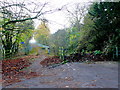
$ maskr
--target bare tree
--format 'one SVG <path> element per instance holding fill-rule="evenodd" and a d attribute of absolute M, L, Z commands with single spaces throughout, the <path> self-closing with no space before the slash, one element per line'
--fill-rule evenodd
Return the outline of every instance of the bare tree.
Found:
<path fill-rule="evenodd" d="M 80 25 L 81 25 L 85 15 L 86 15 L 87 11 L 87 7 L 89 7 L 85 4 L 87 3 L 76 3 L 74 4 L 73 4 L 69 6 L 67 7 L 69 8 L 66 8 L 68 15 L 68 17 L 70 21 L 72 26 L 75 25 L 76 26 L 78 31 L 80 30 Z M 72 6 L 73 6 L 73 7 L 72 8 Z"/>
<path fill-rule="evenodd" d="M 14 46 L 17 46 L 18 49 L 19 43 L 17 43 L 17 38 L 18 40 L 19 33 L 23 32 L 23 28 L 22 30 L 21 27 L 18 27 L 18 24 L 22 23 L 29 20 L 37 19 L 37 18 L 41 19 L 42 15 L 54 12 L 62 9 L 56 9 L 52 10 L 47 8 L 46 10 L 46 6 L 47 7 L 49 3 L 32 2 L 28 0 L 25 1 L 25 0 L 21 2 L 19 1 L 15 2 L 17 1 L 13 1 L 3 0 L 5 1 L 0 1 L 0 21 L 2 30 L 1 31 L 0 37 L 2 42 L 3 48 L 3 52 L 5 55 L 5 57 L 11 57 L 11 56 L 13 53 Z M 15 52 L 17 52 L 16 50 Z"/>

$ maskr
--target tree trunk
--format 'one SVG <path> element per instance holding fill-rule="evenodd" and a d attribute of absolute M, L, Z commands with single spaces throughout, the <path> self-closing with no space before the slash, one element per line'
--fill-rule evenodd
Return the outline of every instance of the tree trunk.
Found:
<path fill-rule="evenodd" d="M 5 35 L 4 44 L 3 45 L 5 52 L 5 58 L 10 58 L 12 55 L 12 37 L 10 33 L 11 32 L 7 32 Z"/>

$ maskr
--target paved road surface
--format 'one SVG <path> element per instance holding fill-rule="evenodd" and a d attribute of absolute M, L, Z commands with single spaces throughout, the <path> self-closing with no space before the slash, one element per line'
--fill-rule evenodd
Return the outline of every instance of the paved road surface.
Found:
<path fill-rule="evenodd" d="M 45 58 L 44 56 L 39 59 L 38 59 L 30 66 L 29 70 L 33 71 L 37 71 L 36 72 L 41 75 L 40 76 L 33 78 L 24 80 L 21 82 L 16 83 L 9 86 L 6 86 L 6 88 L 118 88 L 118 64 L 115 62 L 108 62 L 92 64 L 82 63 L 69 63 L 52 68 L 44 67 L 43 67 L 38 63 Z"/>

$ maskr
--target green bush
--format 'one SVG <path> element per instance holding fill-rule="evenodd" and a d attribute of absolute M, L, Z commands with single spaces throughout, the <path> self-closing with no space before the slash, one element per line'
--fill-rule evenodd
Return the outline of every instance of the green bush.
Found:
<path fill-rule="evenodd" d="M 95 50 L 94 53 L 94 55 L 102 54 L 103 53 L 99 50 Z"/>

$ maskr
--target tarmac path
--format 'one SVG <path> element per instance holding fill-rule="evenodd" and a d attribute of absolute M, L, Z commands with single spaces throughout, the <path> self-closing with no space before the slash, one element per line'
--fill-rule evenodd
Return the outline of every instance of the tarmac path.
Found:
<path fill-rule="evenodd" d="M 8 86 L 3 87 L 6 88 L 118 88 L 118 63 L 116 62 L 107 62 L 109 61 L 103 62 L 96 62 L 95 64 L 79 63 L 77 62 L 73 63 L 69 63 L 62 65 L 60 65 L 56 67 L 42 67 L 42 65 L 40 65 L 40 61 L 42 61 L 45 57 L 46 56 L 42 56 L 34 61 L 32 65 L 27 69 L 36 72 L 40 75 L 37 77 L 32 78 L 23 80 L 20 82 L 18 82 Z"/>

